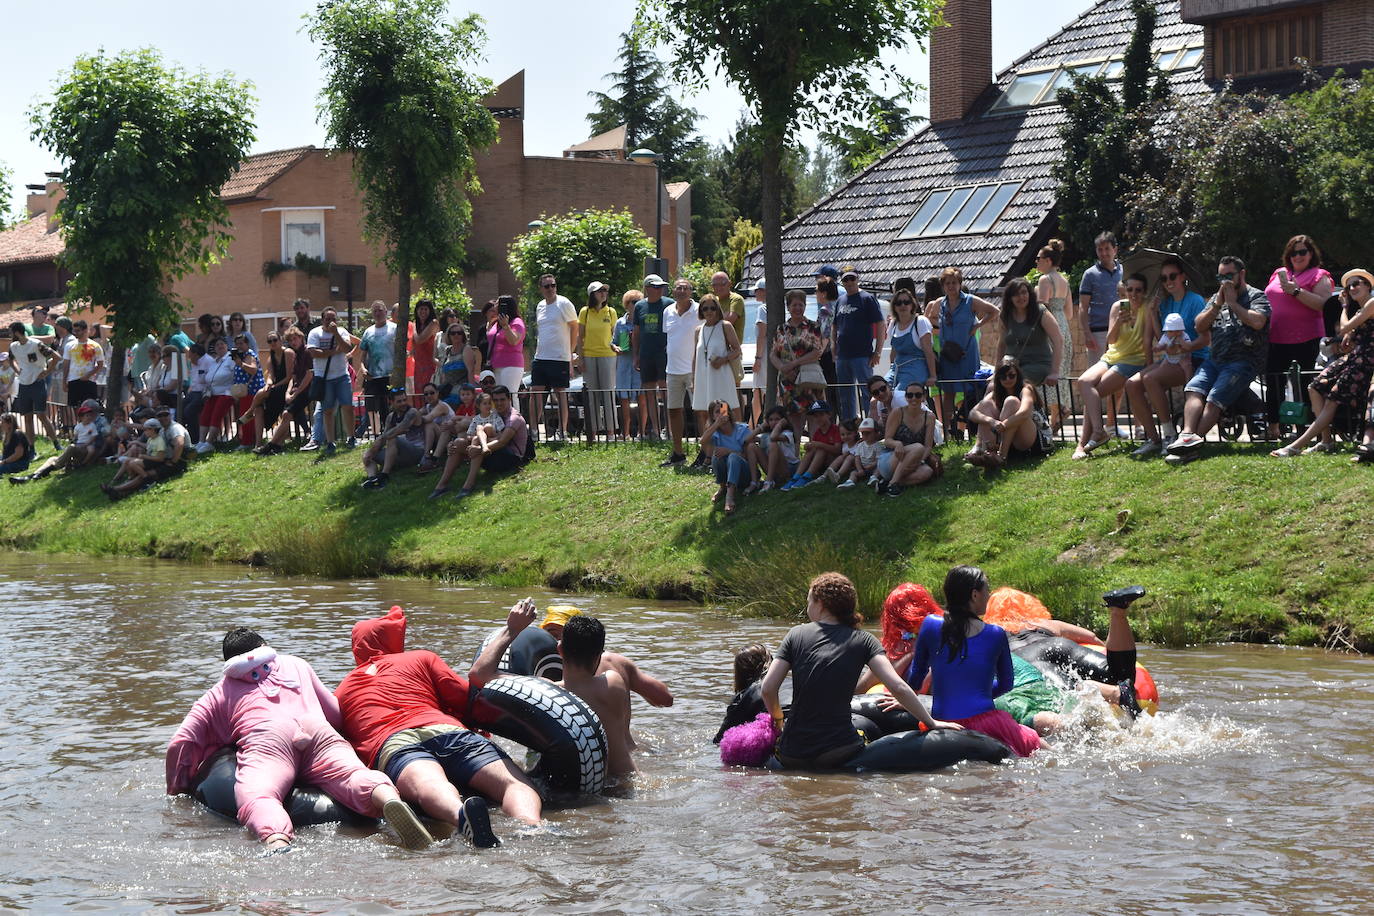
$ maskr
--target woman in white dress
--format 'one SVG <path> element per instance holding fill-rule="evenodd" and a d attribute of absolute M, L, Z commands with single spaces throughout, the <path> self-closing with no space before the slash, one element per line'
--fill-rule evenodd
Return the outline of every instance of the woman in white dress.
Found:
<path fill-rule="evenodd" d="M 742 352 L 738 336 L 730 322 L 723 320 L 723 312 L 719 301 L 712 293 L 701 297 L 698 308 L 698 316 L 702 321 L 696 332 L 697 338 L 694 354 L 693 381 L 693 408 L 696 414 L 697 430 L 703 430 L 707 428 L 709 404 L 718 400 L 728 406 L 733 418 L 739 403 L 731 361 L 740 357 Z M 702 439 L 700 449 L 708 464 L 713 450 L 709 441 Z"/>

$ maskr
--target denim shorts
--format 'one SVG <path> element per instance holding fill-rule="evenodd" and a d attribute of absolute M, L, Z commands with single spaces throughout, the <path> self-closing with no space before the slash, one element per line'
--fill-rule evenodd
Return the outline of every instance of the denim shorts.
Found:
<path fill-rule="evenodd" d="M 625 355 L 617 356 L 615 383 L 618 397 L 628 399 L 633 398 L 641 387 L 640 373 L 635 370 L 632 358 Z"/>
<path fill-rule="evenodd" d="M 386 764 L 384 773 L 395 783 L 406 766 L 420 760 L 433 760 L 442 767 L 448 780 L 462 790 L 470 791 L 470 780 L 483 768 L 494 762 L 511 759 L 493 742 L 466 730 L 456 730 L 438 735 L 425 741 L 402 748 L 391 755 Z"/>
<path fill-rule="evenodd" d="M 346 375 L 325 380 L 323 397 L 320 405 L 325 409 L 343 406 L 350 406 L 352 402 L 352 388 L 350 378 Z"/>
<path fill-rule="evenodd" d="M 1140 364 L 1131 364 L 1123 362 L 1109 365 L 1109 370 L 1117 373 L 1125 379 L 1130 379 L 1141 371 L 1145 367 Z"/>
<path fill-rule="evenodd" d="M 1203 396 L 1212 403 L 1224 408 L 1228 407 L 1240 397 L 1257 375 L 1255 369 L 1249 361 L 1234 361 L 1220 365 L 1209 358 L 1203 362 L 1185 388 L 1186 392 L 1193 392 Z"/>

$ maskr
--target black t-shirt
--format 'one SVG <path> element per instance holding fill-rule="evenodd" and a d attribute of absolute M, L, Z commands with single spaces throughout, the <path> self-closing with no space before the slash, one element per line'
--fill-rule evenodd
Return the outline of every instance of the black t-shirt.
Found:
<path fill-rule="evenodd" d="M 32 446 L 24 432 L 16 429 L 11 436 L 5 440 L 0 451 L 0 459 L 9 459 L 12 455 L 14 460 L 22 460 L 17 453 L 21 445 L 24 457 L 32 457 Z"/>
<path fill-rule="evenodd" d="M 851 720 L 850 705 L 860 672 L 874 656 L 884 654 L 878 639 L 866 631 L 839 624 L 821 624 L 812 622 L 794 627 L 783 640 L 776 657 L 790 663 L 793 683 L 793 703 L 779 746 L 779 752 L 790 757 L 808 758 L 859 741 Z"/>

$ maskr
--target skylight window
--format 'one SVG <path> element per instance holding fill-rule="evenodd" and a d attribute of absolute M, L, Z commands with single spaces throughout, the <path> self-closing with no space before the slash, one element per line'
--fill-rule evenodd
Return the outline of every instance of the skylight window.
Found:
<path fill-rule="evenodd" d="M 1022 185 L 1021 180 L 992 184 L 974 185 L 934 191 L 926 198 L 897 238 L 905 239 L 986 233 L 1000 216 Z"/>
<path fill-rule="evenodd" d="M 1000 97 L 988 111 L 994 113 L 1055 102 L 1059 91 L 1071 87 L 1073 76 L 1100 76 L 1109 80 L 1120 80 L 1124 71 L 1124 62 L 1120 56 L 1105 60 L 1066 62 L 1054 68 L 1017 74 Z M 1174 47 L 1157 52 L 1154 57 L 1155 64 L 1166 73 L 1188 69 L 1197 66 L 1201 61 L 1203 50 L 1201 46 Z"/>

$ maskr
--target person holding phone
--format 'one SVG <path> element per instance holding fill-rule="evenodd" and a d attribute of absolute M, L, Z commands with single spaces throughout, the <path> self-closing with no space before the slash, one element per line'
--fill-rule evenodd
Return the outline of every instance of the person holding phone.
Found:
<path fill-rule="evenodd" d="M 1264 291 L 1272 309 L 1269 345 L 1265 368 L 1265 397 L 1269 439 L 1279 438 L 1279 407 L 1284 398 L 1289 368 L 1295 361 L 1305 373 L 1314 369 L 1322 338 L 1325 333 L 1324 308 L 1334 289 L 1333 277 L 1322 267 L 1322 253 L 1310 236 L 1301 234 L 1293 237 L 1286 243 L 1282 256 L 1283 264 L 1272 273 Z M 1301 392 L 1294 392 L 1295 398 L 1301 401 Z"/>
<path fill-rule="evenodd" d="M 336 454 L 337 425 L 334 421 L 335 411 L 352 408 L 352 390 L 348 372 L 348 356 L 356 347 L 356 339 L 345 329 L 338 325 L 336 310 L 331 307 L 322 312 L 320 325 L 310 331 L 307 337 L 307 353 L 313 361 L 314 379 L 311 396 L 318 402 L 323 429 L 316 428 L 317 437 L 322 434 L 324 441 L 322 458 Z"/>

